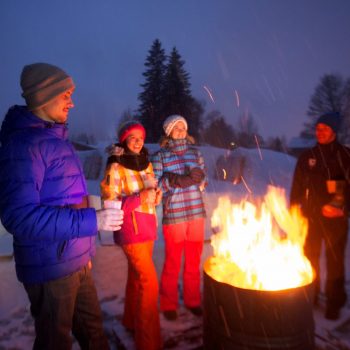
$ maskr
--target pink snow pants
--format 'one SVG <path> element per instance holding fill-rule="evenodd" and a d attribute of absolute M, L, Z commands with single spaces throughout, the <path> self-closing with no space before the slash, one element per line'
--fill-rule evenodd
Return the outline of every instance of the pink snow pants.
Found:
<path fill-rule="evenodd" d="M 162 347 L 161 343 L 160 324 L 158 306 L 158 279 L 152 257 L 154 241 L 123 245 L 122 247 L 128 261 L 128 274 L 125 295 L 125 300 L 123 321 L 123 325 L 128 329 L 134 332 L 134 336 L 137 350 L 158 350 Z"/>
<path fill-rule="evenodd" d="M 202 218 L 184 222 L 177 224 L 163 225 L 163 231 L 165 243 L 165 259 L 161 277 L 160 290 L 160 307 L 162 311 L 169 310 L 176 310 L 178 306 L 178 279 L 181 268 L 182 256 L 184 253 L 183 282 L 183 296 L 185 307 L 194 307 L 199 306 L 201 302 L 200 283 L 200 268 L 201 256 L 203 248 L 205 219 Z"/>

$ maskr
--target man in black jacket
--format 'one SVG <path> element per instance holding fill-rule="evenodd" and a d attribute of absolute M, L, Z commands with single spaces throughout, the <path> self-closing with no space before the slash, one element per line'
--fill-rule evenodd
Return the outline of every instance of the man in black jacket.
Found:
<path fill-rule="evenodd" d="M 296 204 L 301 206 L 304 215 L 308 220 L 308 233 L 304 248 L 305 254 L 310 261 L 315 271 L 315 303 L 317 303 L 320 290 L 320 270 L 319 263 L 322 241 L 325 245 L 326 261 L 326 281 L 325 285 L 326 305 L 325 318 L 334 320 L 338 318 L 340 309 L 345 305 L 347 297 L 345 289 L 345 269 L 344 262 L 348 228 L 348 211 L 350 207 L 350 149 L 339 143 L 336 136 L 340 124 L 341 118 L 338 113 L 328 113 L 319 117 L 316 122 L 315 129 L 317 144 L 312 148 L 302 153 L 297 162 L 294 174 L 290 198 L 291 205 Z"/>

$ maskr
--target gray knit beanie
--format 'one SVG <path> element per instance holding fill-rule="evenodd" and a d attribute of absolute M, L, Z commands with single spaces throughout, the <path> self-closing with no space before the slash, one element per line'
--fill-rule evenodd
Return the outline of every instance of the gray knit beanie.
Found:
<path fill-rule="evenodd" d="M 29 110 L 33 110 L 44 106 L 56 97 L 68 90 L 75 87 L 73 80 L 66 72 L 56 66 L 46 63 L 36 63 L 24 66 L 21 75 L 20 82 L 22 90 L 22 96 L 26 101 Z"/>

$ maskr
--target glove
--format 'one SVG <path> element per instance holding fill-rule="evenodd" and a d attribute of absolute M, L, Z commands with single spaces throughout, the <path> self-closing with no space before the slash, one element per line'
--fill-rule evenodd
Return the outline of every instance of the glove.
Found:
<path fill-rule="evenodd" d="M 115 144 L 111 144 L 113 145 L 110 145 L 105 148 L 105 152 L 110 156 L 120 156 L 124 154 L 124 149 L 121 147 Z"/>
<path fill-rule="evenodd" d="M 189 174 L 192 180 L 197 184 L 201 183 L 205 176 L 204 171 L 197 167 L 191 169 Z"/>
<path fill-rule="evenodd" d="M 152 188 L 153 189 L 145 189 L 140 192 L 140 199 L 142 204 L 148 204 L 153 205 L 155 204 L 156 196 L 156 190 Z"/>
<path fill-rule="evenodd" d="M 193 185 L 197 183 L 189 176 L 191 175 L 184 175 L 167 172 L 163 174 L 168 178 L 170 186 L 173 187 L 185 188 Z"/>
<path fill-rule="evenodd" d="M 337 218 L 344 217 L 344 210 L 335 206 L 327 204 L 322 207 L 322 215 L 328 218 Z"/>
<path fill-rule="evenodd" d="M 158 184 L 158 180 L 153 176 L 155 175 L 147 174 L 146 173 L 146 178 L 143 180 L 145 188 L 149 189 L 152 188 L 156 188 Z"/>
<path fill-rule="evenodd" d="M 330 194 L 333 194 L 331 201 L 322 207 L 322 215 L 329 218 L 337 218 L 345 216 L 344 209 L 345 201 L 344 192 L 346 184 L 344 180 L 327 180 L 327 189 Z"/>
<path fill-rule="evenodd" d="M 122 224 L 123 224 L 123 217 L 124 213 L 123 210 L 114 208 L 110 208 L 106 209 L 98 210 L 96 211 L 97 223 L 97 227 L 99 231 L 103 230 L 106 231 L 116 231 L 120 229 Z"/>

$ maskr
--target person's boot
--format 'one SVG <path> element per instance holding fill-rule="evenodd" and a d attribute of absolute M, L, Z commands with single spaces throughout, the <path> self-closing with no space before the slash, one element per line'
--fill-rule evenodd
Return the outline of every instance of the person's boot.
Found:
<path fill-rule="evenodd" d="M 177 319 L 178 315 L 176 310 L 165 310 L 164 309 L 163 314 L 165 318 L 166 319 L 170 321 L 175 321 Z"/>
<path fill-rule="evenodd" d="M 203 312 L 203 311 L 201 306 L 197 306 L 195 307 L 187 307 L 188 310 L 194 315 L 198 317 L 202 316 Z"/>

